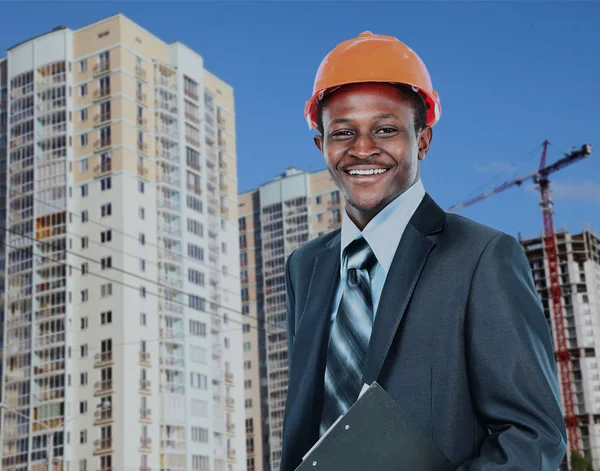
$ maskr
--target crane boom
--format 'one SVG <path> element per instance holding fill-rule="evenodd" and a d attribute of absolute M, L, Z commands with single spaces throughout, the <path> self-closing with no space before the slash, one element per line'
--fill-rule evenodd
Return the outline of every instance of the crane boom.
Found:
<path fill-rule="evenodd" d="M 550 165 L 546 166 L 519 178 L 506 182 L 499 186 L 464 202 L 455 205 L 448 209 L 447 212 L 454 212 L 458 210 L 471 205 L 514 186 L 519 186 L 527 180 L 532 179 L 537 183 L 540 179 L 568 166 L 590 155 L 592 148 L 590 144 L 585 144 L 579 149 L 573 151 L 567 154 L 561 159 Z M 545 163 L 545 152 L 541 162 Z M 545 147 L 548 143 L 547 141 L 544 143 Z"/>
<path fill-rule="evenodd" d="M 549 175 L 570 165 L 590 155 L 593 147 L 587 143 L 579 149 L 575 149 L 551 165 L 546 165 L 546 160 L 548 141 L 544 141 L 539 170 L 517 179 L 505 183 L 476 197 L 451 207 L 447 212 L 452 212 L 467 206 L 512 187 L 532 178 L 537 185 L 540 192 L 544 226 L 544 247 L 548 265 L 549 291 L 549 303 L 552 308 L 552 329 L 555 335 L 555 354 L 564 408 L 565 421 L 568 435 L 569 449 L 571 453 L 580 449 L 578 423 L 573 396 L 571 362 L 571 352 L 567 343 L 564 315 L 557 246 L 554 228 L 552 202 L 550 196 L 550 188 Z"/>

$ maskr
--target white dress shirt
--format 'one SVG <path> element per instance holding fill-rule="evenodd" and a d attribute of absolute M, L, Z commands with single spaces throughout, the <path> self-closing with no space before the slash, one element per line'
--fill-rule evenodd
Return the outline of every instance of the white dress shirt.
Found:
<path fill-rule="evenodd" d="M 369 245 L 377 259 L 378 263 L 375 273 L 371 282 L 371 291 L 375 316 L 385 281 L 403 233 L 408 223 L 424 197 L 425 191 L 420 179 L 408 189 L 391 202 L 374 217 L 361 232 L 356 226 L 345 211 L 342 225 L 340 254 L 341 260 L 340 269 L 341 280 L 337 287 L 331 314 L 331 322 L 334 322 L 343 291 L 346 276 L 343 257 L 344 250 L 353 240 L 362 235 Z"/>

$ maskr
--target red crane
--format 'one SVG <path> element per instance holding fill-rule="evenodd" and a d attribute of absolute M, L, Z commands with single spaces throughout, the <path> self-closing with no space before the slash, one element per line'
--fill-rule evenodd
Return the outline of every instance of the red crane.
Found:
<path fill-rule="evenodd" d="M 556 336 L 556 360 L 558 365 L 564 408 L 565 420 L 568 434 L 569 450 L 573 452 L 579 450 L 579 437 L 572 390 L 570 355 L 566 340 L 558 264 L 558 260 L 554 227 L 552 203 L 550 196 L 550 188 L 549 175 L 589 156 L 592 151 L 592 146 L 588 144 L 583 145 L 580 149 L 575 149 L 556 162 L 546 166 L 546 160 L 548 141 L 544 141 L 540 165 L 538 170 L 522 177 L 505 183 L 489 191 L 450 208 L 447 212 L 452 212 L 465 207 L 517 185 L 519 186 L 525 181 L 532 178 L 537 185 L 541 196 L 541 204 L 544 222 L 544 242 L 548 263 L 550 283 L 550 293 L 553 317 L 553 325 Z"/>

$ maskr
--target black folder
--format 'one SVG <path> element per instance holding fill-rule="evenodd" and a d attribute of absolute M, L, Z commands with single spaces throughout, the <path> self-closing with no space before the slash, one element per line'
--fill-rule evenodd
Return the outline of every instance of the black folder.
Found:
<path fill-rule="evenodd" d="M 375 381 L 358 399 L 342 418 L 336 422 L 314 447 L 309 451 L 296 471 L 366 471 L 370 470 L 385 471 L 451 471 L 456 467 L 437 447 L 427 435 L 411 420 L 391 397 Z"/>

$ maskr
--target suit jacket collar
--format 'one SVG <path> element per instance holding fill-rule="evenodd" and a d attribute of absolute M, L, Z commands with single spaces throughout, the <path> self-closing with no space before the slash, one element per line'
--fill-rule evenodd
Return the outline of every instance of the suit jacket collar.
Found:
<path fill-rule="evenodd" d="M 284 433 L 284 446 L 282 460 L 284 471 L 293 470 L 301 461 L 302 457 L 317 440 L 323 400 L 323 384 L 329 333 L 328 314 L 339 278 L 341 233 L 339 229 L 334 231 L 330 239 L 316 255 L 301 322 L 296 333 L 294 354 L 292 360 L 287 400 L 289 404 L 285 419 L 287 426 Z M 373 329 L 363 377 L 364 382 L 371 383 L 378 377 L 389 349 L 399 327 L 407 305 L 427 258 L 436 243 L 429 236 L 442 230 L 445 212 L 426 194 L 410 220 L 401 239 L 385 282 Z"/>

